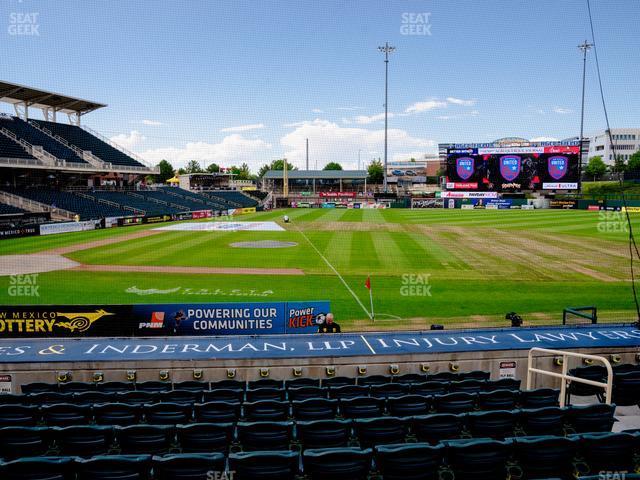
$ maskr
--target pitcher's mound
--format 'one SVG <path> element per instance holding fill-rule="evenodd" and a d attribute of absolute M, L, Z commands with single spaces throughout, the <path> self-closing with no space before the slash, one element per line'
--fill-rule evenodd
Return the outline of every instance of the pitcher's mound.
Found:
<path fill-rule="evenodd" d="M 61 255 L 49 254 L 31 254 L 29 255 L 10 255 L 0 256 L 0 276 L 24 274 L 39 273 L 74 268 L 80 264 Z"/>
<path fill-rule="evenodd" d="M 236 242 L 230 244 L 231 247 L 240 248 L 262 248 L 266 249 L 271 248 L 284 248 L 293 247 L 299 245 L 295 242 L 289 242 L 270 240 L 264 240 L 262 241 L 256 241 Z"/>

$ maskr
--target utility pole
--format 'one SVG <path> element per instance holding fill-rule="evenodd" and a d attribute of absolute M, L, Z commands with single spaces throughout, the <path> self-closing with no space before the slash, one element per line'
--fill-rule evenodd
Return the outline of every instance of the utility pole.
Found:
<path fill-rule="evenodd" d="M 583 44 L 579 45 L 578 47 L 583 53 L 583 62 L 582 85 L 581 112 L 580 131 L 579 142 L 580 140 L 579 165 L 579 173 L 581 177 L 582 173 L 583 142 L 584 113 L 585 93 L 586 71 L 586 61 L 587 53 L 594 45 L 589 43 L 586 39 Z"/>
<path fill-rule="evenodd" d="M 385 110 L 385 118 L 384 141 L 384 165 L 383 188 L 384 193 L 387 193 L 387 168 L 388 146 L 388 139 L 387 135 L 388 131 L 388 67 L 389 59 L 388 61 L 389 54 L 394 52 L 396 48 L 389 45 L 387 41 L 384 46 L 377 47 L 379 51 L 385 54 L 385 100 L 384 104 Z"/>
<path fill-rule="evenodd" d="M 306 142 L 306 169 L 308 172 L 309 168 L 309 141 L 307 137 Z"/>

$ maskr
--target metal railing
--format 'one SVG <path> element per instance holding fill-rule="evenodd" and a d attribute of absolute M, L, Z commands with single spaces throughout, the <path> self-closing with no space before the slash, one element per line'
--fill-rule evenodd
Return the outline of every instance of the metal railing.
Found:
<path fill-rule="evenodd" d="M 134 153 L 122 146 L 112 141 L 112 140 L 98 132 L 85 125 L 81 125 L 80 128 L 81 128 L 102 141 L 108 144 L 117 150 L 132 158 L 140 163 L 145 166 L 145 170 L 152 170 L 154 173 L 159 173 L 159 168 L 157 172 L 156 169 L 145 160 L 138 155 Z"/>
<path fill-rule="evenodd" d="M 564 408 L 566 401 L 566 397 L 567 381 L 576 382 L 598 387 L 605 389 L 605 403 L 611 404 L 613 377 L 613 371 L 610 362 L 605 358 L 601 356 L 535 347 L 530 349 L 528 355 L 527 378 L 527 390 L 532 390 L 532 385 L 533 373 L 535 373 L 561 379 L 560 406 Z M 591 360 L 601 362 L 607 370 L 607 382 L 605 383 L 568 375 L 568 357 Z M 553 372 L 533 367 L 533 352 L 538 352 L 562 357 L 562 373 Z"/>

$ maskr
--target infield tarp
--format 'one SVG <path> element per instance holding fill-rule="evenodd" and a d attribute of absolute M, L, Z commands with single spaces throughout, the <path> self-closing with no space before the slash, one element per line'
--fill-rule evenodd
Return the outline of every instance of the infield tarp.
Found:
<path fill-rule="evenodd" d="M 593 348 L 631 348 L 640 346 L 640 330 L 631 325 L 591 325 L 566 327 L 487 329 L 427 332 L 303 335 L 279 335 L 257 336 L 151 338 L 117 339 L 22 339 L 0 340 L 0 363 L 42 362 L 157 361 L 225 360 L 330 357 L 376 356 L 385 355 L 398 356 L 416 354 L 506 350 L 527 350 L 533 347 L 560 349 Z"/>

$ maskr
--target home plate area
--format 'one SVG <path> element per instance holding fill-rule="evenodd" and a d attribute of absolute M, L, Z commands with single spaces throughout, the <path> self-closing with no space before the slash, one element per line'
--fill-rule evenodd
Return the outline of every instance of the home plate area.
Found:
<path fill-rule="evenodd" d="M 281 226 L 274 222 L 225 222 L 194 222 L 180 223 L 164 226 L 155 229 L 153 230 L 176 231 L 285 231 Z"/>

